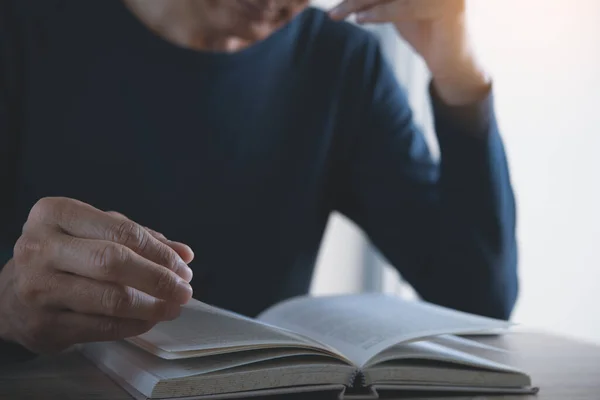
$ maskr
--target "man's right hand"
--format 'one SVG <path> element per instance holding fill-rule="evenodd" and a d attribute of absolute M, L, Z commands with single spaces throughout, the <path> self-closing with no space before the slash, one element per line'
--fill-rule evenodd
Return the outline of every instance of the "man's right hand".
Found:
<path fill-rule="evenodd" d="M 174 319 L 179 315 L 181 306 L 192 298 L 192 290 L 189 284 L 193 273 L 165 238 L 122 216 L 100 210 L 79 201 L 65 198 L 46 198 L 39 201 L 32 209 L 14 249 L 14 257 L 0 273 L 0 338 L 20 344 L 37 354 L 60 351 L 78 343 L 98 341 L 116 340 L 141 334 L 152 328 L 157 322 Z"/>

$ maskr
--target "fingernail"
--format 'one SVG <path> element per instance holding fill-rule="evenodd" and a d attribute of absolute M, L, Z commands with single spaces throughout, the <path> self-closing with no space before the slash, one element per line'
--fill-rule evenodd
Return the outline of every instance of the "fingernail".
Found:
<path fill-rule="evenodd" d="M 181 277 L 182 278 L 188 282 L 192 280 L 193 276 L 193 272 L 189 266 L 183 262 L 182 260 L 178 262 L 177 267 L 177 272 Z"/>
<path fill-rule="evenodd" d="M 193 295 L 193 290 L 189 283 L 186 282 L 180 279 L 177 285 L 178 287 L 179 300 L 183 304 L 187 303 L 189 300 Z"/>
<path fill-rule="evenodd" d="M 176 244 L 183 247 L 190 253 L 192 261 L 195 256 L 195 254 L 191 248 L 191 247 L 183 243 L 179 242 L 169 241 L 170 243 L 175 244 Z"/>

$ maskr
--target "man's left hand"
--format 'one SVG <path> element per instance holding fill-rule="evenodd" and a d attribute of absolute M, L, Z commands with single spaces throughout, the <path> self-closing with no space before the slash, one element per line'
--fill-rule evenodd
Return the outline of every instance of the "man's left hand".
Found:
<path fill-rule="evenodd" d="M 355 14 L 358 23 L 392 23 L 403 37 L 424 60 L 432 74 L 434 84 L 441 98 L 450 105 L 464 105 L 481 99 L 489 90 L 490 80 L 484 70 L 479 64 L 469 37 L 466 16 L 466 0 L 344 0 L 330 12 L 331 17 L 339 20 Z"/>

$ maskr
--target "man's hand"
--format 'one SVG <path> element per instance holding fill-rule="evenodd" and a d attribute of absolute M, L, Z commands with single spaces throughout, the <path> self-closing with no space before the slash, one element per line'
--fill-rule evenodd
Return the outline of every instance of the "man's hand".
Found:
<path fill-rule="evenodd" d="M 158 233 L 152 232 L 119 214 L 104 212 L 79 201 L 63 198 L 46 198 L 39 201 L 32 209 L 14 249 L 14 257 L 0 273 L 0 338 L 19 343 L 35 353 L 43 353 L 60 351 L 74 344 L 95 341 L 116 340 L 144 333 L 158 322 L 175 318 L 179 315 L 181 306 L 190 300 L 193 292 L 189 283 L 193 275 L 187 264 L 194 255 L 187 246 L 169 241 Z"/>
<path fill-rule="evenodd" d="M 490 81 L 488 76 L 478 62 L 469 37 L 466 19 L 466 0 L 344 0 L 329 13 L 335 19 L 343 19 L 355 13 L 357 23 L 393 23 L 401 35 L 423 58 L 432 74 L 434 84 L 443 100 L 452 105 L 463 105 L 478 100 L 488 92 Z"/>

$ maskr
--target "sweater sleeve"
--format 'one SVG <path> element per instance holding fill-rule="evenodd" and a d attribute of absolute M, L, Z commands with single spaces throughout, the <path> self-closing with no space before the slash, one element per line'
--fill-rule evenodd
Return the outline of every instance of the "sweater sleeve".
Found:
<path fill-rule="evenodd" d="M 20 59 L 20 41 L 14 0 L 0 0 L 0 194 L 0 274 L 6 263 L 12 258 L 12 251 L 15 235 L 11 219 L 13 215 L 14 206 L 14 188 L 16 176 L 16 164 L 15 157 L 17 150 L 18 126 L 19 113 L 17 105 L 20 94 L 19 87 L 21 77 L 19 71 L 23 68 Z M 17 344 L 0 340 L 0 365 L 32 359 L 36 356 L 23 347 Z"/>
<path fill-rule="evenodd" d="M 505 154 L 494 112 L 492 90 L 479 102 L 464 107 L 452 107 L 444 104 L 430 84 L 430 95 L 441 153 L 441 161 L 434 161 L 422 133 L 415 124 L 406 96 L 386 62 L 377 44 L 370 42 L 356 58 L 359 65 L 355 79 L 361 84 L 355 91 L 360 94 L 361 118 L 348 151 L 335 204 L 339 210 L 357 223 L 386 258 L 415 289 L 424 300 L 464 311 L 502 319 L 509 319 L 517 297 L 517 246 L 515 236 L 515 203 Z"/>

